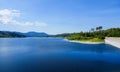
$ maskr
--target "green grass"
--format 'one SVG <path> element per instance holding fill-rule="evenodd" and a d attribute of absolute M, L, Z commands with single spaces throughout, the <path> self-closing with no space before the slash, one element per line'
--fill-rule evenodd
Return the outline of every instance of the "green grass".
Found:
<path fill-rule="evenodd" d="M 94 38 L 93 39 L 81 40 L 77 40 L 75 41 L 87 42 L 104 42 L 104 39 Z"/>

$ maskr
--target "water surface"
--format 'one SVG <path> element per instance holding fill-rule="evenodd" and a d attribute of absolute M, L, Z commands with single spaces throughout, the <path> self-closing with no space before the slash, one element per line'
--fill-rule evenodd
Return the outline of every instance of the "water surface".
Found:
<path fill-rule="evenodd" d="M 0 38 L 0 72 L 120 72 L 120 49 L 110 45 L 106 44 L 83 44 L 65 41 L 64 39 L 60 38 Z"/>

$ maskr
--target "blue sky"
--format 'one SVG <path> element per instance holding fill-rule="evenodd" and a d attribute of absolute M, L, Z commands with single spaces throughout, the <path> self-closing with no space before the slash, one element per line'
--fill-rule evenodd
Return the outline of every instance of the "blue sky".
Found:
<path fill-rule="evenodd" d="M 26 32 L 30 31 L 45 32 L 49 34 L 70 33 L 73 32 L 87 31 L 98 26 L 103 26 L 104 29 L 107 29 L 113 27 L 120 27 L 120 0 L 0 0 L 0 30 L 11 31 L 15 31 Z"/>

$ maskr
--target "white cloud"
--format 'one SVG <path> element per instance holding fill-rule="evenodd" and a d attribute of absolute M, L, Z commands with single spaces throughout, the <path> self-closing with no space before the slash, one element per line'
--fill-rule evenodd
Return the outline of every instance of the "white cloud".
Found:
<path fill-rule="evenodd" d="M 2 10 L 0 10 L 0 23 L 3 24 L 11 24 L 15 25 L 28 26 L 46 26 L 47 24 L 43 22 L 36 21 L 32 22 L 28 21 L 24 22 L 19 21 L 15 18 L 19 18 L 21 14 L 20 11 L 16 10 L 4 9 Z"/>
<path fill-rule="evenodd" d="M 19 17 L 20 16 L 20 12 L 16 10 L 12 10 L 4 9 L 2 10 L 0 10 L 0 23 L 5 24 L 13 23 L 15 20 L 14 19 L 15 17 Z"/>

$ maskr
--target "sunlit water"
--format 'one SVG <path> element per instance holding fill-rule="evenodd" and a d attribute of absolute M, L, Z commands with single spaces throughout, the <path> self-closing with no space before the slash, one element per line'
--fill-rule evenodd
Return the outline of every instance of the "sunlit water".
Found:
<path fill-rule="evenodd" d="M 69 42 L 61 38 L 0 38 L 0 72 L 120 72 L 120 49 L 110 45 L 104 44 L 84 44 Z"/>

